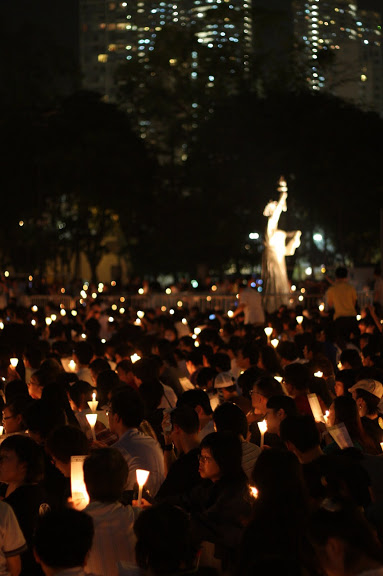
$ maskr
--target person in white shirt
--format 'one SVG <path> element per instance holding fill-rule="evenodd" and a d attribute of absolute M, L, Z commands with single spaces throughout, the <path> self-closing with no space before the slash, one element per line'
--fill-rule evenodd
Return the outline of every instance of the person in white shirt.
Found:
<path fill-rule="evenodd" d="M 125 487 L 126 490 L 133 490 L 136 482 L 136 469 L 148 470 L 150 474 L 145 488 L 149 491 L 151 496 L 155 496 L 164 479 L 164 467 L 163 454 L 159 443 L 151 437 L 137 430 L 144 417 L 144 404 L 137 391 L 127 385 L 114 391 L 111 402 L 111 408 L 108 413 L 110 430 L 117 435 L 119 440 L 112 446 L 121 451 L 128 464 L 129 472 L 127 483 Z"/>
<path fill-rule="evenodd" d="M 0 501 L 0 576 L 19 576 L 21 569 L 21 561 L 20 554 L 26 550 L 26 542 L 12 508 L 6 503 Z"/>
<path fill-rule="evenodd" d="M 93 572 L 102 576 L 118 576 L 118 562 L 124 562 L 135 563 L 135 558 L 134 548 L 136 539 L 133 530 L 135 515 L 131 506 L 124 506 L 118 501 L 121 499 L 128 475 L 128 466 L 123 456 L 117 449 L 109 448 L 101 448 L 91 452 L 84 463 L 84 480 L 90 500 L 89 505 L 83 510 L 93 518 L 95 533 L 93 543 L 86 566 L 86 572 Z"/>

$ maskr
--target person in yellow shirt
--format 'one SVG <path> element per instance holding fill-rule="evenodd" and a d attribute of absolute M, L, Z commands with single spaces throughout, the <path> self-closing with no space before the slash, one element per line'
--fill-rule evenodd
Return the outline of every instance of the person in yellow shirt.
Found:
<path fill-rule="evenodd" d="M 359 332 L 356 317 L 357 312 L 356 310 L 357 294 L 355 289 L 348 281 L 348 270 L 344 267 L 338 267 L 335 272 L 336 279 L 335 284 L 328 289 L 327 294 L 327 301 L 328 307 L 334 309 L 334 319 L 338 336 L 348 341 L 352 335 L 356 336 Z"/>

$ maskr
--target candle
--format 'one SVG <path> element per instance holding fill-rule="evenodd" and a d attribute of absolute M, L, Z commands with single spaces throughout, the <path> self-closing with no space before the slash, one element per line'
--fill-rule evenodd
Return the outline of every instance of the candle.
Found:
<path fill-rule="evenodd" d="M 273 331 L 273 328 L 270 326 L 268 326 L 264 328 L 264 331 L 266 335 L 268 338 L 269 339 Z"/>
<path fill-rule="evenodd" d="M 252 486 L 250 486 L 250 494 L 254 499 L 258 498 L 258 491 L 256 487 Z"/>
<path fill-rule="evenodd" d="M 316 422 L 320 422 L 325 423 L 325 418 L 322 411 L 317 395 L 313 393 L 307 395 L 314 418 Z"/>
<path fill-rule="evenodd" d="M 83 465 L 86 456 L 80 455 L 76 456 L 71 456 L 71 488 L 72 500 L 76 502 L 76 508 L 81 509 L 85 508 L 89 502 L 89 496 L 87 492 L 86 487 L 84 480 Z"/>
<path fill-rule="evenodd" d="M 322 312 L 324 311 L 325 307 L 324 303 L 321 303 L 318 308 L 319 308 L 319 311 Z"/>
<path fill-rule="evenodd" d="M 14 368 L 16 368 L 18 364 L 18 358 L 11 358 L 10 361 L 11 366 Z"/>
<path fill-rule="evenodd" d="M 141 358 L 138 354 L 134 353 L 130 358 L 132 363 L 135 363 L 141 359 Z"/>
<path fill-rule="evenodd" d="M 95 429 L 95 425 L 97 420 L 97 414 L 93 413 L 91 414 L 86 414 L 86 418 L 91 428 L 93 441 L 96 441 Z"/>
<path fill-rule="evenodd" d="M 326 426 L 328 425 L 329 411 L 330 410 L 327 410 L 324 415 L 324 418 Z"/>
<path fill-rule="evenodd" d="M 322 378 L 323 377 L 323 373 L 322 371 L 318 371 L 314 373 L 314 376 L 318 378 Z"/>
<path fill-rule="evenodd" d="M 50 317 L 46 317 L 45 320 L 47 326 L 51 325 L 52 323 L 52 319 Z"/>
<path fill-rule="evenodd" d="M 280 341 L 276 338 L 275 338 L 271 340 L 271 344 L 275 349 L 278 346 L 279 342 Z"/>
<path fill-rule="evenodd" d="M 380 443 L 380 445 L 383 452 L 383 442 Z"/>
<path fill-rule="evenodd" d="M 268 421 L 264 420 L 260 422 L 258 422 L 258 426 L 261 434 L 261 438 L 260 447 L 263 448 L 264 444 L 264 437 L 265 433 L 267 430 L 267 422 Z"/>
<path fill-rule="evenodd" d="M 304 317 L 301 315 L 300 315 L 296 317 L 296 320 L 299 325 L 301 325 L 303 323 Z"/>
<path fill-rule="evenodd" d="M 98 403 L 98 401 L 96 401 L 96 392 L 93 392 L 92 395 L 92 401 L 89 401 L 87 402 L 89 407 L 93 413 L 95 413 L 97 409 Z"/>
<path fill-rule="evenodd" d="M 2 426 L 0 426 L 0 435 L 3 435 L 4 429 L 4 427 Z"/>
<path fill-rule="evenodd" d="M 147 480 L 149 476 L 150 472 L 145 470 L 140 469 L 136 469 L 136 477 L 139 488 L 138 499 L 138 507 L 141 507 L 142 501 L 142 495 L 143 487 L 147 481 Z"/>
<path fill-rule="evenodd" d="M 73 359 L 69 361 L 68 366 L 71 371 L 74 372 L 76 371 L 76 363 Z"/>

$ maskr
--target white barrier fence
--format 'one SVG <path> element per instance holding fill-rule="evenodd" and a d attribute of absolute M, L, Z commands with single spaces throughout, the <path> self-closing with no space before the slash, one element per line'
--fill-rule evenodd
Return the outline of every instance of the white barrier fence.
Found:
<path fill-rule="evenodd" d="M 196 307 L 202 312 L 219 311 L 225 314 L 230 310 L 234 310 L 238 301 L 235 294 L 224 294 L 187 292 L 171 293 L 152 293 L 141 295 L 128 293 L 111 295 L 100 295 L 100 300 L 109 305 L 117 304 L 126 308 L 143 309 L 152 308 L 156 309 L 165 307 L 167 311 L 171 309 L 178 309 Z M 23 295 L 19 300 L 19 305 L 27 307 L 36 305 L 40 308 L 51 305 L 57 308 L 62 307 L 69 309 L 75 308 L 77 300 L 73 297 L 68 295 Z M 322 303 L 326 303 L 325 295 L 303 294 L 297 291 L 285 295 L 289 302 L 290 307 L 294 307 L 299 304 L 304 308 L 311 309 L 317 307 Z M 359 291 L 358 296 L 359 307 L 363 308 L 373 303 L 373 291 Z"/>

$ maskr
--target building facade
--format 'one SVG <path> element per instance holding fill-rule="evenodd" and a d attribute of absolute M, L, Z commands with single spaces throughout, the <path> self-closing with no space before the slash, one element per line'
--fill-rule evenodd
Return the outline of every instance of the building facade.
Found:
<path fill-rule="evenodd" d="M 356 1 L 342 0 L 295 0 L 293 4 L 294 12 L 295 35 L 301 47 L 306 63 L 307 81 L 313 91 L 325 90 L 368 111 L 375 111 L 383 116 L 383 68 L 381 38 L 382 17 L 379 12 L 359 8 Z"/>

